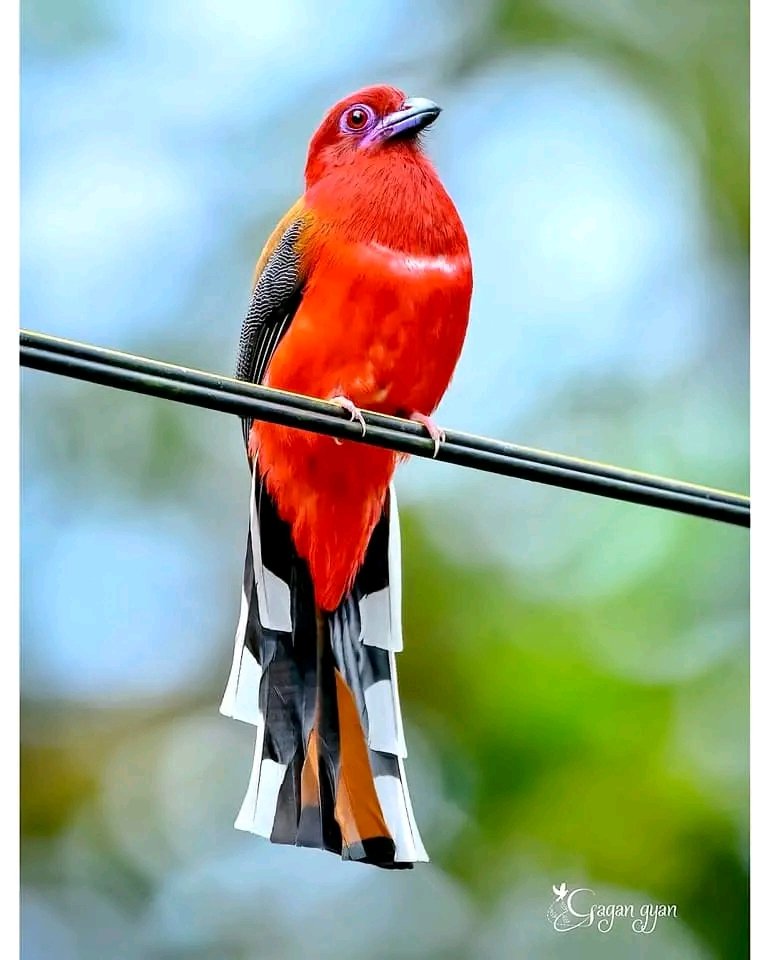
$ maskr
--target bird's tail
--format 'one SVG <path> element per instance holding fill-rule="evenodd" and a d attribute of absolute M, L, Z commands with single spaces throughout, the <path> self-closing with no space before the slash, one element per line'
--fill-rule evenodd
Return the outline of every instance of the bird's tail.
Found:
<path fill-rule="evenodd" d="M 400 612 L 400 533 L 394 488 L 390 488 L 386 507 L 371 539 L 365 561 L 348 596 L 332 614 L 318 610 L 306 565 L 295 553 L 287 524 L 280 519 L 254 465 L 250 520 L 240 619 L 236 635 L 234 659 L 220 712 L 257 726 L 255 757 L 249 786 L 235 826 L 278 842 L 325 849 L 350 859 L 390 868 L 410 867 L 414 862 L 428 860 L 414 820 L 404 769 L 405 748 L 394 655 L 402 648 Z"/>

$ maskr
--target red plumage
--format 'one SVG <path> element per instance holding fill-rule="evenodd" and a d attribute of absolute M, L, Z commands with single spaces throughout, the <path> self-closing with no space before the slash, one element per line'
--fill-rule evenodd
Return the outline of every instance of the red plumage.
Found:
<path fill-rule="evenodd" d="M 324 849 L 351 860 L 398 870 L 429 859 L 416 826 L 405 775 L 406 746 L 397 685 L 396 654 L 402 649 L 400 539 L 397 500 L 391 480 L 399 455 L 379 448 L 276 425 L 245 421 L 252 472 L 249 533 L 233 662 L 221 712 L 258 726 L 253 771 L 236 825 L 277 842 Z M 242 326 L 236 375 L 241 379 L 336 401 L 360 421 L 360 408 L 409 417 L 424 424 L 437 446 L 441 434 L 429 417 L 450 382 L 466 333 L 472 282 L 467 240 L 458 214 L 418 142 L 418 135 L 441 112 L 434 103 L 382 86 L 367 88 L 345 99 L 327 114 L 308 148 L 305 193 L 278 224 L 258 262 L 250 304 Z"/>
<path fill-rule="evenodd" d="M 343 119 L 353 104 L 367 105 L 379 117 L 399 110 L 405 95 L 393 87 L 377 86 L 355 93 L 330 110 L 311 141 L 306 168 L 306 191 L 298 206 L 303 222 L 299 243 L 303 281 L 302 297 L 291 323 L 268 364 L 264 382 L 270 386 L 328 399 L 342 395 L 359 407 L 406 417 L 431 414 L 448 386 L 461 350 L 467 326 L 472 283 L 471 265 L 466 235 L 456 209 L 415 137 L 395 138 L 367 145 L 343 130 Z M 397 453 L 352 442 L 336 443 L 332 438 L 258 421 L 251 429 L 250 447 L 281 517 L 290 524 L 297 553 L 307 561 L 319 608 L 334 610 L 352 584 L 381 511 L 398 458 Z"/>

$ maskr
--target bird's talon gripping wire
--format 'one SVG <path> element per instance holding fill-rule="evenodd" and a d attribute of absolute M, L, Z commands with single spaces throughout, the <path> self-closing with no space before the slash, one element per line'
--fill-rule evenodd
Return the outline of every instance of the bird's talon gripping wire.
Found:
<path fill-rule="evenodd" d="M 433 458 L 437 457 L 440 447 L 446 440 L 446 432 L 435 421 L 432 417 L 427 415 L 415 412 L 408 418 L 424 426 L 432 440 L 434 444 Z"/>
<path fill-rule="evenodd" d="M 359 408 L 346 396 L 341 395 L 330 398 L 330 402 L 339 406 L 349 414 L 351 422 L 359 422 L 361 426 L 361 437 L 365 437 L 367 430 L 367 425 L 363 416 Z M 341 445 L 343 441 L 338 438 L 334 438 L 335 444 Z"/>

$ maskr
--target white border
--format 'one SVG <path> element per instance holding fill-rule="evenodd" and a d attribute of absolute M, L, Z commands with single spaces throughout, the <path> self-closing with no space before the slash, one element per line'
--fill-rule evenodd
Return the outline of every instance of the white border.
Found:
<path fill-rule="evenodd" d="M 0 219 L 5 237 L 0 258 L 0 289 L 2 293 L 3 337 L 1 387 L 3 420 L 2 450 L 7 467 L 3 470 L 2 513 L 3 548 L 7 555 L 0 580 L 0 608 L 8 628 L 3 634 L 0 682 L 6 692 L 0 694 L 3 754 L 1 759 L 6 807 L 3 811 L 4 841 L 2 902 L 11 915 L 3 918 L 1 943 L 3 955 L 11 957 L 19 954 L 19 660 L 19 397 L 18 332 L 19 300 L 19 11 L 15 2 L 0 5 L 0 45 L 2 116 L 0 158 L 2 165 Z"/>
<path fill-rule="evenodd" d="M 767 577 L 764 498 L 765 492 L 765 409 L 768 399 L 766 368 L 766 323 L 768 316 L 766 273 L 768 269 L 768 251 L 766 241 L 766 211 L 768 207 L 768 153 L 766 131 L 765 91 L 768 83 L 765 55 L 768 42 L 768 13 L 765 2 L 751 3 L 751 71 L 750 96 L 751 170 L 754 174 L 751 178 L 751 294 L 750 298 L 751 338 L 750 380 L 751 384 L 751 423 L 758 428 L 752 432 L 751 461 L 751 493 L 755 504 L 751 537 L 751 734 L 750 738 L 751 776 L 751 956 L 768 955 L 768 936 L 761 918 L 768 887 L 766 880 L 766 812 L 768 808 L 768 791 L 766 787 L 765 732 L 768 727 L 768 702 L 765 683 L 768 678 L 768 617 L 766 613 Z"/>

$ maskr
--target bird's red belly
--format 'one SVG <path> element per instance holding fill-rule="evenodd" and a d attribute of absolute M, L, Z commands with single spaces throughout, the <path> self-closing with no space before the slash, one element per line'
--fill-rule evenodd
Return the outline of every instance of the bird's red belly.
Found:
<path fill-rule="evenodd" d="M 440 400 L 453 373 L 466 333 L 471 287 L 469 257 L 409 257 L 384 249 L 353 249 L 313 273 L 296 314 L 269 365 L 265 382 L 271 386 L 324 398 L 345 395 L 358 406 L 396 415 L 430 414 Z M 270 424 L 254 424 L 253 442 L 258 447 L 259 467 L 284 519 L 290 523 L 296 548 L 309 564 L 319 604 L 329 610 L 336 607 L 351 584 L 379 516 L 398 456 L 390 451 L 346 441 L 339 445 L 331 438 Z"/>
<path fill-rule="evenodd" d="M 393 414 L 431 413 L 444 393 L 455 367 L 466 332 L 471 288 L 469 257 L 417 257 L 363 247 L 331 262 L 329 266 L 315 271 L 287 333 L 268 367 L 267 382 L 271 385 L 324 398 L 343 393 L 359 406 Z"/>

